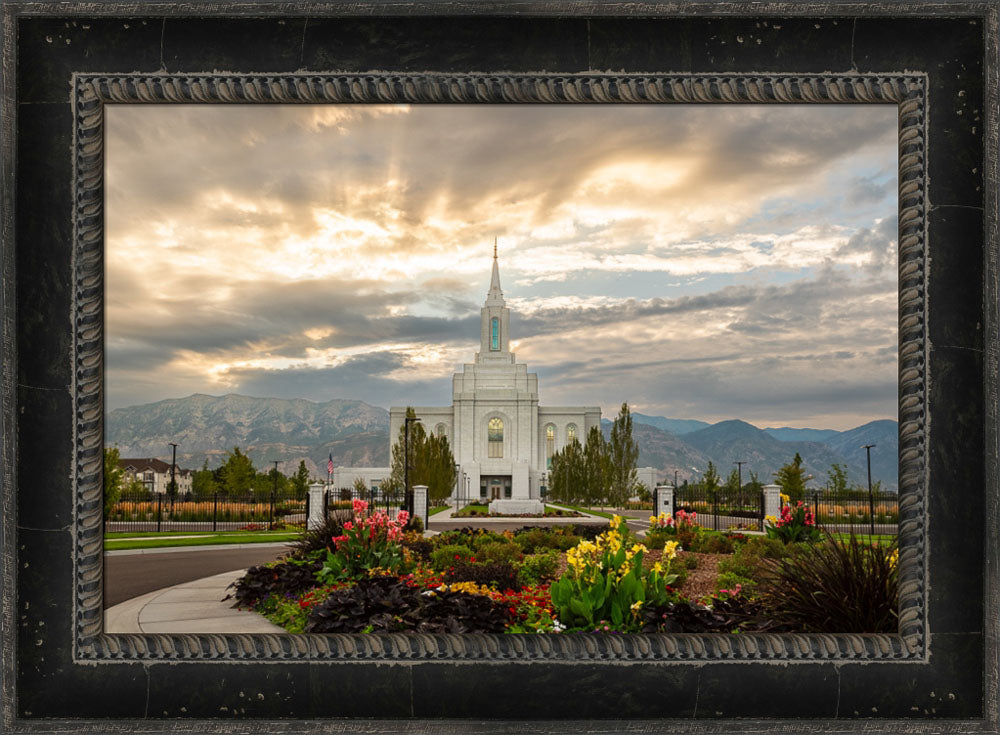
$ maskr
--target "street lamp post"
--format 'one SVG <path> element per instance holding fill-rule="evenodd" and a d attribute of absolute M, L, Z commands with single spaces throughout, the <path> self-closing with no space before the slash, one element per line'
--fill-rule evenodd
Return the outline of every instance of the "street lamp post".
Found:
<path fill-rule="evenodd" d="M 171 479 L 169 491 L 171 502 L 171 507 L 172 507 L 177 493 L 176 478 L 176 450 L 178 443 L 170 442 L 172 449 Z"/>
<path fill-rule="evenodd" d="M 867 461 L 868 491 L 869 495 L 870 515 L 870 531 L 871 535 L 874 535 L 874 504 L 871 474 L 871 468 L 870 449 L 876 446 L 874 443 L 861 447 L 866 449 Z"/>
<path fill-rule="evenodd" d="M 277 491 L 277 487 L 278 469 L 279 461 L 273 461 L 274 466 L 273 485 L 271 497 L 271 511 L 270 515 L 271 519 L 271 526 L 273 526 L 274 522 L 275 507 Z"/>
<path fill-rule="evenodd" d="M 674 488 L 675 492 L 676 492 L 678 484 L 678 470 L 674 469 Z"/>

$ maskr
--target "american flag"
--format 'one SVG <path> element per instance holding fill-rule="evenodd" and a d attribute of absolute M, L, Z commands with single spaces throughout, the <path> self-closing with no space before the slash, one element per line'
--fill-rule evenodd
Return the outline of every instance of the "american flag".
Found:
<path fill-rule="evenodd" d="M 334 469 L 334 465 L 332 457 L 332 451 L 329 455 L 328 464 L 327 466 L 328 470 L 328 474 L 332 474 L 332 473 Z"/>

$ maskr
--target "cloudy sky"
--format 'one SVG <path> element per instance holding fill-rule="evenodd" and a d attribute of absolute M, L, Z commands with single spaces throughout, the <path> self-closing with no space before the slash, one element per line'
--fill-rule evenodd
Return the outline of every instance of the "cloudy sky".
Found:
<path fill-rule="evenodd" d="M 108 409 L 199 392 L 325 400 L 351 397 L 377 405 L 448 405 L 452 375 L 478 348 L 479 311 L 488 289 L 494 236 L 499 238 L 502 286 L 511 309 L 512 350 L 539 376 L 542 405 L 600 405 L 610 418 L 624 399 L 640 413 L 713 421 L 737 417 L 759 425 L 846 429 L 873 419 L 896 418 L 896 111 L 894 106 L 483 105 L 343 106 L 107 106 L 106 380 Z"/>

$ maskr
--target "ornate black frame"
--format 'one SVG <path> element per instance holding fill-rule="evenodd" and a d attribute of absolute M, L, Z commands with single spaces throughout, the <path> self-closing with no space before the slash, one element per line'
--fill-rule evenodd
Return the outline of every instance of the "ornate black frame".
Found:
<path fill-rule="evenodd" d="M 223 0 L 196 7 L 181 3 L 6 3 L 3 8 L 2 349 L 3 654 L 3 726 L 15 730 L 319 731 L 652 731 L 897 731 L 998 732 L 998 538 L 998 231 L 998 17 L 997 4 L 987 1 L 790 4 L 509 0 L 482 2 L 241 3 Z M 614 101 L 616 94 L 684 101 L 794 100 L 882 101 L 900 106 L 900 393 L 904 619 L 898 636 L 753 636 L 641 636 L 523 637 L 117 636 L 100 633 L 100 535 L 94 527 L 101 443 L 100 284 L 100 110 L 104 103 L 260 98 L 261 103 L 312 94 L 353 101 L 386 101 L 433 93 L 453 101 L 560 101 Z M 936 20 L 974 25 L 983 40 L 979 62 L 962 80 L 982 92 L 980 131 L 960 140 L 940 67 L 950 68 L 953 50 L 928 31 Z M 709 41 L 778 17 L 798 64 L 755 65 Z M 298 37 L 282 42 L 300 52 L 298 65 L 264 43 L 249 53 L 221 40 L 218 23 L 280 31 L 273 19 L 307 18 Z M 88 47 L 93 57 L 65 63 L 40 40 L 55 19 L 100 25 L 106 45 Z M 494 45 L 483 18 L 501 34 L 536 33 L 544 44 L 569 48 L 561 58 L 532 48 L 523 61 L 505 51 L 477 51 L 477 63 L 461 48 L 473 25 Z M 324 26 L 319 59 L 342 58 L 340 28 L 353 18 L 377 19 L 353 28 L 364 40 L 349 64 L 304 64 L 308 24 Z M 217 55 L 182 50 L 176 71 L 163 32 L 176 20 Z M 103 19 L 141 22 L 156 17 L 145 46 L 113 47 L 118 36 Z M 976 513 L 942 504 L 945 467 L 969 486 Z M 684 53 L 663 53 L 661 19 L 676 19 Z M 424 38 L 445 45 L 438 62 L 421 64 Z M 958 595 L 964 564 L 967 607 L 946 609 L 944 595 Z M 321 79 L 327 68 L 344 69 L 328 88 L 291 82 Z M 856 60 L 855 32 L 881 62 Z M 76 502 L 39 503 L 34 496 L 44 491 Z M 982 549 L 968 547 L 961 532 L 982 533 Z M 375 717 L 381 720 L 283 720 L 288 718 Z M 617 64 L 591 61 L 593 44 Z M 893 44 L 910 49 L 894 64 Z M 821 45 L 815 62 L 801 47 Z M 241 68 L 269 81 L 255 86 Z M 483 723 L 481 717 L 534 719 Z M 414 717 L 470 719 L 397 722 Z M 769 703 L 774 687 L 791 695 Z M 962 165 L 942 166 L 945 151 Z M 216 67 L 233 72 L 184 74 Z M 410 55 L 387 53 L 396 43 Z M 399 74 L 365 73 L 395 67 Z"/>
<path fill-rule="evenodd" d="M 258 660 L 563 660 L 567 661 L 870 660 L 927 660 L 925 568 L 926 453 L 925 318 L 925 148 L 926 78 L 922 75 L 750 75 L 744 76 L 581 74 L 568 75 L 380 74 L 206 75 L 75 75 L 75 163 L 74 170 L 76 290 L 75 328 L 76 542 L 75 656 L 81 660 L 177 660 L 230 658 Z M 627 635 L 580 634 L 571 636 L 447 635 L 122 635 L 102 633 L 102 605 L 103 297 L 103 123 L 105 105 L 159 103 L 276 104 L 345 103 L 571 103 L 582 104 L 787 103 L 896 104 L 899 112 L 899 249 L 900 629 L 898 635 Z"/>

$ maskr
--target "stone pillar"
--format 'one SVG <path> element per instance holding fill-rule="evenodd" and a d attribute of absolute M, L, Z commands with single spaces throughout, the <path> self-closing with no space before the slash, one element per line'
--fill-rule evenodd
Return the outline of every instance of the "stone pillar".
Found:
<path fill-rule="evenodd" d="M 309 485 L 309 514 L 307 520 L 307 529 L 315 529 L 322 525 L 324 520 L 324 485 L 319 482 L 314 482 Z"/>
<path fill-rule="evenodd" d="M 779 485 L 773 484 L 763 486 L 764 500 L 764 512 L 765 516 L 772 516 L 776 518 L 780 517 L 781 505 L 781 500 L 780 495 L 781 489 Z"/>
<path fill-rule="evenodd" d="M 420 518 L 422 522 L 424 530 L 427 530 L 428 520 L 428 486 L 424 485 L 416 485 L 412 487 L 414 507 L 414 516 Z"/>
<path fill-rule="evenodd" d="M 674 487 L 668 484 L 656 485 L 656 501 L 653 514 L 658 516 L 662 513 L 666 513 L 668 516 L 672 516 L 674 504 L 673 502 L 674 494 Z"/>

